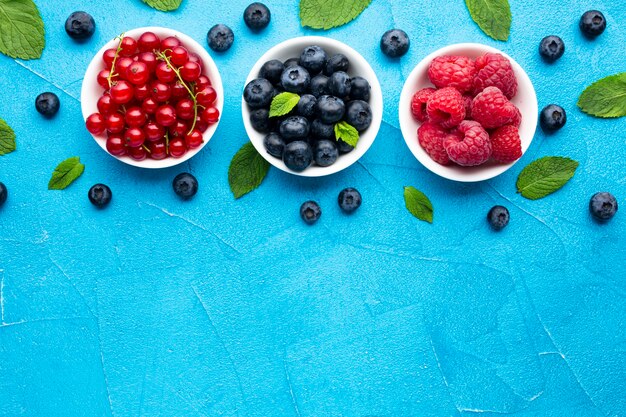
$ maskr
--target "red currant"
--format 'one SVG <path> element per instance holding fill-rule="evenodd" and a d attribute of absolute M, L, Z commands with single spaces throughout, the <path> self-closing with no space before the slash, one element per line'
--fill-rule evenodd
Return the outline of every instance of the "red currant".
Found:
<path fill-rule="evenodd" d="M 209 124 L 212 124 L 216 123 L 219 119 L 219 111 L 214 107 L 208 107 L 202 111 L 201 116 L 204 121 Z"/>
<path fill-rule="evenodd" d="M 160 47 L 160 39 L 157 35 L 152 32 L 145 32 L 138 38 L 138 47 L 141 52 L 152 52 Z"/>
<path fill-rule="evenodd" d="M 166 62 L 162 61 L 157 64 L 155 72 L 156 76 L 158 80 L 164 83 L 168 83 L 172 82 L 176 78 L 176 74 L 173 70 Z"/>
<path fill-rule="evenodd" d="M 152 84 L 150 88 L 152 98 L 159 102 L 164 102 L 168 100 L 171 96 L 171 89 L 169 85 L 158 81 Z"/>
<path fill-rule="evenodd" d="M 186 153 L 187 149 L 186 145 L 183 139 L 179 138 L 178 138 L 171 140 L 169 143 L 169 152 L 171 156 L 177 158 L 182 156 Z"/>
<path fill-rule="evenodd" d="M 202 134 L 203 133 L 208 129 L 208 123 L 204 121 L 200 115 L 199 114 L 196 118 L 196 120 L 195 129 L 199 130 Z"/>
<path fill-rule="evenodd" d="M 185 142 L 189 149 L 194 149 L 200 146 L 203 142 L 203 136 L 202 134 L 199 130 L 195 129 L 189 133 L 185 135 Z"/>
<path fill-rule="evenodd" d="M 150 121 L 145 125 L 143 129 L 147 140 L 152 142 L 157 141 L 163 138 L 165 134 L 165 129 L 157 123 Z"/>
<path fill-rule="evenodd" d="M 128 155 L 133 159 L 137 161 L 140 161 L 146 159 L 148 155 L 148 153 L 143 146 L 140 146 L 136 147 L 128 147 Z"/>
<path fill-rule="evenodd" d="M 94 135 L 99 135 L 103 133 L 105 129 L 105 122 L 103 116 L 99 113 L 92 113 L 86 120 L 86 127 L 89 132 Z"/>
<path fill-rule="evenodd" d="M 97 105 L 98 110 L 102 115 L 106 116 L 113 112 L 117 111 L 118 105 L 112 101 L 111 97 L 108 93 L 104 93 L 98 100 Z"/>
<path fill-rule="evenodd" d="M 118 112 L 115 112 L 108 115 L 106 119 L 106 128 L 108 132 L 113 133 L 120 133 L 124 130 L 125 126 L 125 122 L 124 118 L 122 114 Z"/>
<path fill-rule="evenodd" d="M 205 75 L 201 75 L 196 82 L 195 87 L 195 92 L 200 91 L 206 87 L 211 86 L 211 82 L 209 78 Z"/>
<path fill-rule="evenodd" d="M 126 36 L 121 40 L 120 45 L 120 50 L 119 54 L 122 56 L 127 57 L 133 56 L 136 53 L 137 49 L 137 42 L 134 38 L 127 36 Z"/>
<path fill-rule="evenodd" d="M 201 70 L 203 66 L 202 63 L 201 59 L 199 55 L 195 53 L 189 53 L 189 54 L 188 60 L 196 63 L 200 66 Z"/>
<path fill-rule="evenodd" d="M 215 90 L 211 86 L 207 86 L 202 90 L 198 91 L 196 99 L 199 104 L 205 107 L 211 106 L 215 101 L 217 97 Z"/>
<path fill-rule="evenodd" d="M 171 36 L 162 40 L 160 46 L 161 51 L 172 50 L 176 47 L 180 45 L 181 43 L 179 39 L 173 36 Z"/>
<path fill-rule="evenodd" d="M 171 85 L 172 98 L 175 99 L 179 99 L 184 98 L 189 96 L 189 94 L 185 86 L 179 81 L 177 81 L 177 82 Z"/>
<path fill-rule="evenodd" d="M 125 119 L 127 126 L 132 127 L 140 127 L 144 125 L 147 120 L 147 116 L 145 112 L 139 107 L 132 107 L 126 110 Z"/>
<path fill-rule="evenodd" d="M 147 83 L 149 79 L 150 73 L 148 67 L 146 63 L 137 61 L 132 63 L 128 68 L 126 72 L 128 82 L 129 81 L 135 85 L 142 85 Z"/>
<path fill-rule="evenodd" d="M 174 107 L 170 105 L 161 105 L 156 111 L 155 116 L 156 122 L 162 126 L 168 127 L 174 125 L 177 121 L 176 117 L 176 113 Z"/>
<path fill-rule="evenodd" d="M 187 49 L 182 46 L 178 46 L 174 48 L 173 47 L 171 54 L 170 59 L 173 65 L 177 66 L 178 67 L 182 66 L 188 61 L 189 57 L 189 55 Z"/>
<path fill-rule="evenodd" d="M 182 78 L 185 81 L 191 82 L 196 81 L 201 74 L 201 68 L 199 64 L 194 62 L 188 61 L 181 67 L 180 72 Z"/>
<path fill-rule="evenodd" d="M 154 99 L 152 97 L 148 97 L 143 101 L 141 106 L 145 113 L 150 115 L 155 113 L 158 107 L 158 102 Z"/>
<path fill-rule="evenodd" d="M 141 52 L 138 56 L 138 61 L 142 62 L 146 64 L 148 68 L 148 72 L 151 74 L 155 71 L 157 63 L 156 55 L 152 52 Z"/>
<path fill-rule="evenodd" d="M 148 142 L 148 148 L 150 152 L 150 156 L 152 159 L 159 160 L 165 159 L 167 156 L 167 148 L 166 144 L 164 140 L 152 142 Z"/>
<path fill-rule="evenodd" d="M 126 154 L 126 145 L 124 140 L 121 135 L 117 134 L 110 134 L 106 142 L 106 148 L 109 153 L 115 156 L 122 156 Z"/>
<path fill-rule="evenodd" d="M 111 48 L 104 51 L 103 56 L 103 60 L 107 68 L 111 68 L 111 66 L 115 57 L 116 53 L 116 49 Z"/>
<path fill-rule="evenodd" d="M 140 146 L 144 143 L 145 139 L 145 133 L 141 128 L 137 127 L 129 127 L 124 134 L 124 138 L 128 146 L 132 147 L 136 147 Z"/>
<path fill-rule="evenodd" d="M 134 95 L 135 97 L 138 101 L 142 101 L 145 99 L 150 96 L 150 91 L 147 85 L 147 84 L 135 87 L 135 91 Z"/>
<path fill-rule="evenodd" d="M 109 89 L 109 81 L 108 79 L 110 74 L 110 70 L 104 69 L 98 73 L 97 78 L 97 82 L 101 87 L 105 89 Z"/>
<path fill-rule="evenodd" d="M 169 133 L 171 138 L 174 137 L 184 138 L 184 137 L 188 130 L 188 127 L 183 121 L 177 120 L 173 125 L 169 126 Z"/>
<path fill-rule="evenodd" d="M 121 80 L 114 83 L 110 90 L 110 94 L 113 101 L 118 104 L 124 104 L 129 102 L 133 99 L 134 95 L 134 89 L 131 84 L 123 80 Z"/>
<path fill-rule="evenodd" d="M 190 99 L 181 99 L 176 105 L 176 113 L 179 118 L 185 120 L 189 120 L 194 118 L 194 102 Z"/>

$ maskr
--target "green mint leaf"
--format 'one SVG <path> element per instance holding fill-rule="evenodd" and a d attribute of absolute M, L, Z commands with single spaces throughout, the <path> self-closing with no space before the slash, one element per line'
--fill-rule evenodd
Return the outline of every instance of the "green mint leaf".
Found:
<path fill-rule="evenodd" d="M 626 73 L 620 73 L 602 79 L 592 84 L 584 90 L 579 99 L 577 105 L 584 112 L 593 116 L 605 118 L 613 118 L 626 116 Z"/>
<path fill-rule="evenodd" d="M 302 26 L 325 30 L 343 25 L 353 20 L 363 12 L 368 7 L 372 0 L 300 0 L 300 18 Z"/>
<path fill-rule="evenodd" d="M 496 40 L 504 41 L 508 40 L 512 19 L 510 7 L 508 0 L 465 0 L 468 9 L 473 20 L 485 34 Z"/>
<path fill-rule="evenodd" d="M 11 127 L 7 124 L 4 120 L 0 119 L 0 156 L 7 154 L 16 150 L 15 134 Z"/>
<path fill-rule="evenodd" d="M 355 148 L 359 139 L 359 132 L 352 126 L 344 121 L 342 121 L 334 125 L 334 129 L 335 135 L 337 140 L 341 139 L 346 143 Z"/>
<path fill-rule="evenodd" d="M 428 222 L 432 224 L 433 220 L 433 208 L 432 204 L 426 195 L 412 186 L 406 186 L 404 189 L 404 197 L 407 210 L 414 216 L 420 220 Z"/>
<path fill-rule="evenodd" d="M 228 177 L 230 188 L 235 198 L 237 199 L 257 188 L 261 184 L 268 172 L 270 165 L 257 151 L 252 144 L 249 142 L 242 146 L 232 159 L 229 168 Z"/>
<path fill-rule="evenodd" d="M 182 0 L 141 0 L 145 3 L 151 7 L 161 11 L 172 11 L 178 9 L 182 2 Z"/>
<path fill-rule="evenodd" d="M 56 167 L 48 184 L 48 189 L 53 190 L 61 190 L 66 188 L 75 180 L 82 175 L 85 167 L 80 161 L 79 157 L 72 157 L 63 161 Z"/>
<path fill-rule="evenodd" d="M 287 114 L 298 104 L 300 97 L 298 94 L 288 92 L 284 92 L 275 96 L 272 100 L 270 107 L 269 117 L 275 117 L 282 116 Z"/>
<path fill-rule="evenodd" d="M 537 200 L 555 192 L 564 186 L 573 176 L 578 166 L 578 162 L 566 157 L 552 157 L 548 156 L 539 159 L 532 162 L 522 170 L 517 180 L 517 192 L 522 194 L 526 198 L 533 200 Z"/>
<path fill-rule="evenodd" d="M 33 0 L 0 0 L 0 52 L 13 58 L 27 59 L 35 59 L 40 58 L 45 45 L 44 30 L 44 24 L 37 8 Z"/>

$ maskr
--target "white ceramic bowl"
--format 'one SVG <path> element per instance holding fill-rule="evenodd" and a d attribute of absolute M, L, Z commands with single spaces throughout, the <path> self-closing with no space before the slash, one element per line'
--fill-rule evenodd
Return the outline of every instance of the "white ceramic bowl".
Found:
<path fill-rule="evenodd" d="M 221 116 L 224 100 L 224 93 L 221 78 L 217 66 L 206 50 L 197 42 L 187 35 L 172 29 L 160 27 L 141 27 L 124 32 L 126 36 L 131 36 L 136 39 L 143 33 L 149 31 L 154 33 L 162 39 L 169 36 L 176 36 L 188 50 L 199 55 L 202 61 L 203 73 L 209 77 L 218 97 L 214 105 L 219 111 Z M 84 120 L 86 120 L 88 116 L 98 111 L 97 106 L 97 101 L 103 92 L 102 87 L 96 82 L 97 74 L 105 67 L 101 56 L 106 49 L 117 47 L 118 41 L 114 39 L 104 45 L 93 58 L 88 67 L 83 80 L 81 92 L 81 106 Z M 177 165 L 188 160 L 198 153 L 209 141 L 217 129 L 219 122 L 209 126 L 203 134 L 204 142 L 200 147 L 188 151 L 180 158 L 167 157 L 161 160 L 155 160 L 148 158 L 142 161 L 137 161 L 127 156 L 118 157 L 110 155 L 127 164 L 143 168 L 165 168 Z M 96 143 L 106 152 L 106 133 L 99 135 L 92 135 Z"/>
<path fill-rule="evenodd" d="M 428 78 L 428 67 L 433 59 L 442 55 L 460 55 L 475 58 L 486 53 L 500 53 L 510 60 L 518 82 L 518 93 L 511 101 L 520 109 L 522 116 L 522 122 L 520 128 L 520 135 L 522 147 L 522 154 L 526 152 L 534 136 L 538 118 L 538 105 L 535 90 L 531 81 L 526 73 L 518 63 L 508 55 L 497 49 L 486 45 L 471 43 L 464 43 L 451 45 L 437 50 L 425 58 L 415 67 L 406 80 L 401 94 L 399 106 L 399 115 L 400 125 L 405 142 L 418 161 L 435 174 L 448 179 L 463 182 L 476 182 L 490 179 L 499 175 L 506 171 L 514 165 L 516 161 L 508 164 L 499 164 L 490 161 L 477 167 L 463 167 L 456 165 L 443 166 L 432 160 L 419 144 L 417 137 L 417 130 L 421 124 L 412 117 L 410 106 L 411 100 L 415 92 L 426 87 L 433 87 Z"/>
<path fill-rule="evenodd" d="M 349 153 L 341 155 L 334 164 L 327 167 L 320 167 L 313 164 L 300 173 L 287 168 L 281 159 L 271 156 L 265 149 L 263 143 L 265 135 L 254 130 L 249 119 L 250 111 L 246 102 L 242 99 L 242 113 L 244 125 L 251 142 L 262 156 L 271 164 L 281 170 L 291 174 L 308 177 L 317 177 L 329 175 L 343 170 L 355 163 L 371 146 L 379 130 L 382 119 L 383 107 L 383 99 L 380 84 L 373 70 L 367 61 L 356 51 L 342 42 L 329 38 L 317 36 L 306 36 L 291 39 L 278 44 L 266 52 L 256 63 L 252 68 L 249 74 L 244 86 L 257 77 L 262 65 L 269 60 L 276 59 L 283 61 L 293 57 L 299 57 L 303 49 L 308 46 L 317 45 L 323 48 L 329 56 L 339 53 L 344 54 L 350 62 L 348 74 L 352 76 L 360 76 L 366 79 L 371 86 L 370 99 L 369 103 L 372 110 L 372 122 L 368 129 L 360 133 L 360 138 L 354 150 Z"/>

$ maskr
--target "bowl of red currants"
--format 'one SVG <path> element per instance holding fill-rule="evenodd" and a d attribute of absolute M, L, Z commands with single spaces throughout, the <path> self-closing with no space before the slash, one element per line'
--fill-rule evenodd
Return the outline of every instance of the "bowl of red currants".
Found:
<path fill-rule="evenodd" d="M 165 168 L 179 164 L 189 159 L 199 152 L 213 136 L 218 124 L 224 101 L 222 82 L 216 65 L 204 48 L 187 35 L 171 29 L 159 27 L 144 27 L 128 31 L 105 44 L 92 60 L 88 67 L 83 81 L 81 93 L 81 105 L 86 127 L 100 147 L 119 160 L 130 165 L 145 168 Z"/>

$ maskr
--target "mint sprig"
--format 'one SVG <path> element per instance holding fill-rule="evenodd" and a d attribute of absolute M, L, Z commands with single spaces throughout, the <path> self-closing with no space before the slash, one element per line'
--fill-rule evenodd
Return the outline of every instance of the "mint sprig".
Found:
<path fill-rule="evenodd" d="M 48 185 L 48 190 L 61 190 L 66 188 L 79 177 L 81 176 L 84 171 L 85 166 L 80 161 L 79 157 L 70 157 L 62 162 L 55 168 Z"/>
<path fill-rule="evenodd" d="M 301 97 L 297 94 L 288 92 L 284 92 L 277 95 L 273 98 L 270 106 L 269 117 L 277 117 L 282 116 L 288 114 L 298 103 Z"/>
<path fill-rule="evenodd" d="M 12 152 L 16 150 L 15 134 L 11 127 L 7 124 L 4 120 L 0 119 L 0 156 L 5 155 Z"/>
<path fill-rule="evenodd" d="M 524 197 L 533 200 L 537 200 L 553 193 L 563 187 L 574 175 L 579 163 L 569 158 L 554 156 L 547 156 L 534 161 L 524 168 L 519 175 L 516 185 L 517 191 Z"/>
<path fill-rule="evenodd" d="M 45 45 L 44 30 L 44 24 L 37 8 L 33 0 L 0 0 L 0 52 L 12 58 L 29 59 L 35 59 L 40 58 Z"/>
<path fill-rule="evenodd" d="M 370 4 L 372 0 L 300 0 L 300 12 L 299 14 L 302 26 L 325 30 L 343 25 L 353 20 L 363 12 Z"/>
<path fill-rule="evenodd" d="M 249 141 L 239 149 L 232 159 L 229 167 L 228 178 L 230 188 L 236 200 L 237 199 L 257 188 L 263 181 L 269 169 L 269 163 L 259 154 L 254 146 Z"/>
<path fill-rule="evenodd" d="M 412 186 L 404 186 L 404 195 L 405 205 L 407 209 L 412 215 L 420 220 L 425 221 L 432 224 L 433 220 L 433 214 L 434 210 L 432 204 L 426 195 Z"/>
<path fill-rule="evenodd" d="M 485 34 L 496 40 L 504 41 L 508 40 L 512 19 L 510 5 L 508 0 L 465 0 L 466 5 L 473 20 Z"/>
<path fill-rule="evenodd" d="M 151 7 L 161 11 L 172 11 L 178 9 L 182 2 L 182 0 L 141 0 L 145 3 Z"/>
<path fill-rule="evenodd" d="M 352 147 L 356 147 L 357 143 L 359 139 L 359 132 L 352 126 L 344 121 L 342 121 L 334 125 L 334 130 L 337 141 L 340 139 Z"/>
<path fill-rule="evenodd" d="M 581 95 L 577 103 L 578 107 L 584 112 L 593 116 L 604 118 L 613 118 L 626 116 L 626 73 L 621 73 L 615 75 L 609 76 L 595 82 L 585 89 Z"/>

